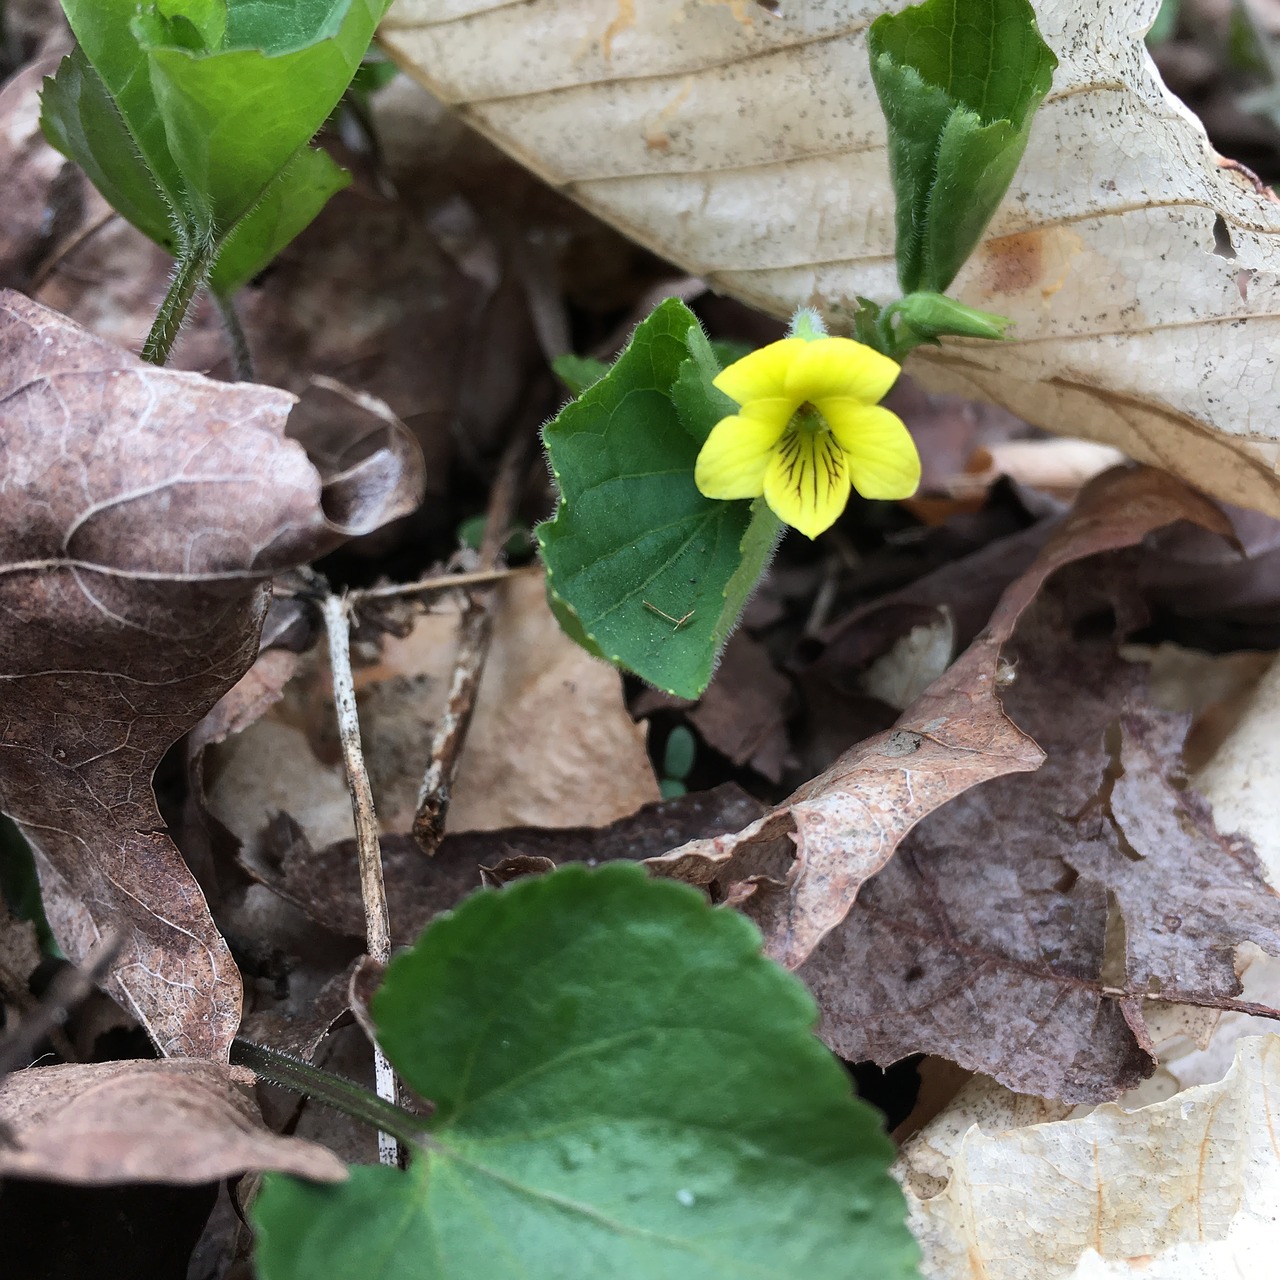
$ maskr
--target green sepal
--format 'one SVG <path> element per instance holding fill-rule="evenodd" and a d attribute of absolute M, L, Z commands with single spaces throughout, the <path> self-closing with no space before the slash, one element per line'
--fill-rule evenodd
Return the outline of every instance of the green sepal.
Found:
<path fill-rule="evenodd" d="M 762 501 L 719 502 L 702 496 L 692 478 L 701 439 L 683 423 L 673 397 L 683 366 L 691 360 L 688 336 L 699 324 L 685 304 L 669 298 L 638 327 L 628 347 L 605 375 L 565 408 L 544 430 L 544 442 L 561 495 L 557 513 L 537 530 L 551 605 L 567 634 L 585 648 L 676 696 L 695 699 L 709 683 L 717 656 L 767 563 L 782 527 Z"/>
<path fill-rule="evenodd" d="M 1006 191 L 1024 152 L 1034 113 L 1050 87 L 1057 59 L 1040 36 L 1029 0 L 927 0 L 922 4 L 877 18 L 867 35 L 872 75 L 887 122 L 890 165 L 896 200 L 898 276 L 903 292 L 944 292 L 972 251 Z"/>
<path fill-rule="evenodd" d="M 915 292 L 887 305 L 881 319 L 895 332 L 910 336 L 914 341 L 934 341 L 946 335 L 998 341 L 1004 339 L 1012 321 L 1000 315 L 972 308 L 954 299 L 938 293 Z"/>
<path fill-rule="evenodd" d="M 749 923 L 680 883 L 649 879 L 636 865 L 615 863 L 592 871 L 577 865 L 475 895 L 431 925 L 417 944 L 394 960 L 370 1007 L 378 1038 L 401 1079 L 432 1105 L 428 1131 L 405 1173 L 388 1167 L 356 1167 L 347 1183 L 319 1186 L 271 1173 L 252 1208 L 260 1280 L 530 1280 L 720 1280 L 737 1276 L 766 1280 L 911 1280 L 919 1252 L 905 1225 L 903 1195 L 887 1171 L 894 1152 L 873 1110 L 853 1097 L 846 1072 L 813 1035 L 817 1009 L 800 982 L 761 955 L 759 934 Z"/>

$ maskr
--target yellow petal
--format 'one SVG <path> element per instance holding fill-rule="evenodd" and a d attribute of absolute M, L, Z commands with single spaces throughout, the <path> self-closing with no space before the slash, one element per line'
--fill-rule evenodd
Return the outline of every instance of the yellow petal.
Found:
<path fill-rule="evenodd" d="M 849 397 L 866 404 L 877 403 L 890 388 L 900 372 L 900 365 L 867 346 L 843 337 L 827 337 L 806 343 L 790 362 L 786 375 L 786 393 L 796 400 L 814 402 L 832 396 Z"/>
<path fill-rule="evenodd" d="M 919 484 L 921 467 L 916 446 L 905 426 L 896 415 L 880 406 L 866 406 L 852 399 L 829 397 L 815 405 L 827 422 L 847 459 L 849 475 L 854 488 L 865 498 L 887 500 L 902 499 L 914 494 Z"/>
<path fill-rule="evenodd" d="M 748 401 L 741 408 L 738 416 L 766 426 L 772 427 L 775 431 L 775 442 L 780 436 L 798 407 L 796 403 L 786 397 L 774 397 Z"/>
<path fill-rule="evenodd" d="M 765 472 L 783 427 L 734 415 L 722 419 L 712 430 L 698 455 L 695 466 L 695 483 L 704 496 L 720 500 L 727 500 L 758 497 L 763 493 Z"/>
<path fill-rule="evenodd" d="M 778 517 L 812 539 L 832 525 L 846 507 L 850 490 L 850 482 L 845 453 L 831 432 L 802 430 L 788 431 L 773 453 L 764 480 L 764 495 L 769 506 Z"/>
<path fill-rule="evenodd" d="M 766 345 L 730 365 L 714 378 L 713 385 L 743 406 L 753 400 L 774 398 L 784 396 L 789 368 L 801 350 L 810 344 L 799 338 L 788 338 Z"/>

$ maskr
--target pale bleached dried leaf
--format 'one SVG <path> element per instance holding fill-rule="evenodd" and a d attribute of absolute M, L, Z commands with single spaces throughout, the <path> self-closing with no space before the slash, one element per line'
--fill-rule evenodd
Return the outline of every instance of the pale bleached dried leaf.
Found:
<path fill-rule="evenodd" d="M 1193 1280 L 1269 1274 L 1274 1265 L 1276 1204 L 1280 1202 L 1280 1149 L 1276 1142 L 1276 1099 L 1280 1094 L 1280 1035 L 1241 1040 L 1231 1069 L 1222 1081 L 1185 1090 L 1168 1100 L 1130 1112 L 1107 1104 L 1082 1117 L 1027 1125 L 994 1101 L 978 1122 L 1004 1124 L 993 1132 L 974 1124 L 959 1135 L 954 1116 L 941 1116 L 912 1140 L 900 1163 L 913 1231 L 924 1252 L 923 1275 L 935 1280 L 1064 1280 L 1068 1277 L 1155 1276 L 1167 1280 Z"/>
<path fill-rule="evenodd" d="M 1259 682 L 1237 724 L 1194 780 L 1212 807 L 1216 824 L 1223 830 L 1240 831 L 1251 840 L 1266 869 L 1270 884 L 1280 889 L 1280 807 L 1276 802 L 1276 781 L 1280 759 L 1280 661 L 1275 661 Z"/>
<path fill-rule="evenodd" d="M 591 0 L 399 0 L 381 31 L 391 55 L 468 121 L 540 175 L 630 235 L 724 291 L 782 316 L 801 304 L 820 306 L 836 326 L 847 327 L 858 294 L 885 300 L 895 295 L 892 200 L 880 110 L 870 79 L 864 34 L 871 20 L 907 0 L 812 0 L 783 4 L 776 18 L 757 5 L 701 0 L 650 0 L 603 5 Z M 1161 0 L 1033 0 L 1042 34 L 1061 62 L 1012 188 L 954 289 L 962 301 L 1015 319 L 1015 343 L 953 343 L 914 356 L 910 369 L 931 387 L 998 402 L 1037 426 L 1114 445 L 1133 458 L 1163 466 L 1223 498 L 1280 514 L 1280 390 L 1272 355 L 1280 338 L 1277 279 L 1280 268 L 1280 208 L 1241 170 L 1220 164 L 1197 120 L 1165 90 L 1142 42 Z M 1215 251 L 1216 225 L 1230 244 Z"/>
<path fill-rule="evenodd" d="M 769 953 L 791 968 L 801 966 L 820 941 L 844 919 L 866 880 L 882 868 L 911 828 L 932 811 L 981 782 L 1038 768 L 1045 755 L 1004 713 L 997 693 L 1000 652 L 1021 615 L 1051 574 L 1076 559 L 1136 543 L 1152 530 L 1183 519 L 1229 535 L 1230 526 L 1218 508 L 1173 479 L 1153 470 L 1116 470 L 1094 480 L 1029 569 L 1006 588 L 986 630 L 962 656 L 912 704 L 892 729 L 860 743 L 758 822 L 736 835 L 691 843 L 647 863 L 654 871 L 703 884 L 715 879 L 742 886 L 730 896 L 761 924 Z"/>
<path fill-rule="evenodd" d="M 299 445 L 283 437 L 292 395 L 268 387 L 226 384 L 145 364 L 16 293 L 0 293 L 0 721 L 0 808 L 20 822 L 36 854 L 47 914 L 67 958 L 79 964 L 105 932 L 120 940 L 108 988 L 136 1015 L 166 1055 L 225 1058 L 240 1017 L 240 979 L 197 883 L 163 829 L 149 783 L 162 755 L 244 672 L 255 657 L 272 574 L 310 560 L 342 539 L 323 512 L 321 479 Z M 360 513 L 367 524 L 378 507 L 390 519 L 412 505 L 421 486 L 420 468 L 391 446 L 402 467 L 377 467 Z"/>
<path fill-rule="evenodd" d="M 858 682 L 861 691 L 900 711 L 905 710 L 932 684 L 943 675 L 953 658 L 955 646 L 955 625 L 950 610 L 944 607 L 936 611 L 933 620 L 914 627 L 893 644 L 891 649 L 873 662 L 862 674 Z"/>
<path fill-rule="evenodd" d="M 135 1182 L 195 1185 L 255 1170 L 276 1169 L 321 1182 L 345 1179 L 346 1168 L 334 1154 L 311 1142 L 272 1133 L 263 1124 L 245 1090 L 253 1081 L 249 1073 L 208 1061 L 174 1060 L 158 1062 L 137 1061 L 33 1067 L 0 1081 L 0 1124 L 8 1126 L 10 1144 L 0 1144 L 0 1175 L 97 1186 Z"/>

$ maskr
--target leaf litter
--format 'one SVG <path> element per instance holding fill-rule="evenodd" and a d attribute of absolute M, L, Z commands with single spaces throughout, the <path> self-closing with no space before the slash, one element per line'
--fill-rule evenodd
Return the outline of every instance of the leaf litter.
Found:
<path fill-rule="evenodd" d="M 1004 1092 L 992 1142 L 1067 1170 L 1066 1151 L 1115 1136 L 1059 1131 L 1074 1104 L 1203 1082 L 1168 1056 L 1170 1025 L 1200 1037 L 1274 1003 L 1265 975 L 1278 927 L 1264 865 L 1269 841 L 1254 777 L 1267 777 L 1265 689 L 1209 741 L 1210 766 L 1192 779 L 1213 800 L 1218 826 L 1183 774 L 1184 714 L 1160 710 L 1143 672 L 1118 656 L 1119 639 L 1148 625 L 1193 646 L 1270 649 L 1280 640 L 1269 614 L 1280 594 L 1274 522 L 1208 505 L 1144 473 L 1106 480 L 1064 523 L 1059 515 L 1097 456 L 1074 472 L 1036 470 L 1053 451 L 1003 452 L 1006 441 L 1043 445 L 1026 426 L 946 398 L 918 398 L 919 425 L 937 436 L 928 500 L 912 508 L 932 529 L 877 528 L 875 549 L 841 547 L 821 563 L 784 553 L 749 614 L 722 678 L 693 709 L 624 691 L 656 733 L 687 724 L 698 743 L 689 796 L 652 805 L 654 778 L 618 687 L 580 703 L 576 667 L 531 699 L 550 635 L 535 606 L 536 582 L 489 660 L 499 693 L 473 729 L 472 752 L 484 745 L 488 714 L 508 722 L 489 748 L 475 803 L 491 813 L 472 830 L 461 802 L 436 858 L 427 861 L 406 834 L 422 745 L 412 731 L 449 665 L 451 613 L 419 618 L 407 643 L 356 631 L 369 705 L 401 713 L 386 756 L 385 856 L 393 922 L 401 942 L 478 886 L 570 861 L 674 860 L 718 897 L 753 914 L 820 1001 L 825 1039 L 845 1057 L 886 1063 L 927 1050 L 981 1072 L 974 1087 Z M 185 613 L 169 582 L 90 581 L 115 612 L 66 638 L 67 666 L 127 689 L 127 698 L 69 691 L 38 739 L 42 809 L 31 786 L 29 816 L 67 828 L 33 841 L 74 846 L 79 880 L 43 867 L 55 927 L 87 944 L 110 923 L 128 922 L 130 1006 L 168 1048 L 218 1058 L 240 1018 L 230 994 L 229 944 L 245 976 L 245 1034 L 358 1076 L 369 1062 L 357 1027 L 343 1027 L 364 922 L 324 680 L 306 650 L 318 632 L 305 593 L 276 601 L 253 669 L 265 581 L 335 545 L 335 499 L 279 433 L 290 399 L 267 390 L 275 446 L 290 457 L 293 491 L 211 506 L 229 545 Z M 244 298 L 262 379 L 313 399 L 289 421 L 331 475 L 374 457 L 353 486 L 357 500 L 410 456 L 374 422 L 355 427 L 346 402 L 307 390 L 318 372 L 384 399 L 408 423 L 427 459 L 430 503 L 392 529 L 362 536 L 339 568 L 360 583 L 382 569 L 412 577 L 427 553 L 406 551 L 406 527 L 445 557 L 462 487 L 482 506 L 488 464 L 523 397 L 532 421 L 555 408 L 538 341 L 555 328 L 554 307 L 531 320 L 526 278 L 578 257 L 559 282 L 600 341 L 653 272 L 561 204 L 534 196 L 495 221 L 493 191 L 517 191 L 515 171 L 400 85 L 389 166 L 401 195 L 387 195 L 375 160 L 356 155 L 358 181 Z M 165 283 L 164 257 L 96 209 L 89 189 L 58 196 L 58 168 L 27 131 L 22 160 L 33 194 L 0 233 L 0 259 L 14 282 L 123 346 L 137 343 Z M 132 1102 L 134 1155 L 102 1158 L 104 1181 L 179 1166 L 163 1149 L 214 1153 L 203 1174 L 268 1166 L 264 1149 L 227 1157 L 227 1142 L 259 1143 L 250 1108 L 226 1066 L 172 1063 L 205 1091 L 178 1084 L 170 1109 Z M 1054 1275 L 1033 1240 L 1003 1230 L 1034 1178 L 1003 1154 L 983 1187 L 1001 1199 L 981 1240 L 966 1238 L 979 1143 L 973 1135 L 909 1192 L 931 1274 L 958 1274 L 970 1245 L 987 1259 L 1020 1251 L 1035 1275 Z M 241 780 L 280 770 L 327 777 L 328 826 L 307 801 L 199 811 L 200 778 L 216 794 L 228 761 L 273 719 L 295 736 L 246 755 Z M 367 1161 L 369 1137 L 319 1109 L 260 1090 L 268 1120 Z M 198 720 L 185 810 L 159 784 L 164 814 L 195 876 L 167 840 L 148 787 L 165 747 Z M 612 734 L 604 752 L 588 742 L 573 786 L 539 795 L 574 712 Z M 1267 1057 L 1245 1062 L 1208 1100 L 1258 1118 Z M 1064 1233 L 1060 1274 L 1110 1275 L 1131 1237 L 1090 1258 L 1084 1237 Z M 227 372 L 212 316 L 205 313 L 185 336 L 181 366 Z M 17 982 L 39 987 L 34 926 L 0 920 Z M 69 1167 L 61 1133 L 96 1134 L 69 1111 L 30 1146 L 47 1152 L 46 1177 Z M 1176 1231 L 1141 1237 L 1160 1270 L 1204 1261 Z M 243 524 L 288 509 L 298 520 L 261 558 Z M 124 550 L 164 550 L 181 527 L 169 508 Z M 431 144 L 449 157 L 425 179 L 409 159 L 434 111 Z M 164 866 L 163 893 L 137 907 L 118 885 Z M 45 770 L 66 730 L 78 734 L 80 777 Z M 976 744 L 935 721 L 978 707 Z M 155 653 L 119 639 L 148 629 L 178 643 Z M 912 703 L 922 671 L 936 676 L 952 644 L 968 651 Z M 85 872 L 111 843 L 147 856 Z M 155 912 L 195 926 L 199 947 L 167 935 Z M 532 475 L 522 519 L 546 514 L 546 488 Z M 429 676 L 403 658 L 415 644 L 438 650 Z M 524 217 L 545 241 L 530 258 L 513 223 Z M 1069 559 L 1139 542 L 1140 547 L 1053 572 Z M 884 783 L 911 777 L 908 807 L 893 804 Z M 1092 1188 L 1106 1205 L 1135 1164 Z M 1172 1120 L 1134 1120 L 1137 1146 Z M 50 520 L 55 542 L 76 521 L 76 506 Z M 115 352 L 98 369 L 142 378 Z M 1156 1168 L 1185 1170 L 1189 1142 Z M 634 787 L 615 787 L 617 750 Z M 404 511 L 376 496 L 363 513 Z M 5 1016 L 24 1011 L 8 987 Z M 945 1121 L 963 1137 L 966 1112 Z M 916 790 L 913 769 L 937 775 Z M 861 540 L 878 516 L 858 516 Z"/>

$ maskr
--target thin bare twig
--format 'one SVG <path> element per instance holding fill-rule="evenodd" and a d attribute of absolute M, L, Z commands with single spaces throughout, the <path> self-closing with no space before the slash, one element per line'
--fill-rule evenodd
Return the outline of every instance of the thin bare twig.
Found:
<path fill-rule="evenodd" d="M 324 598 L 322 608 L 327 634 L 334 696 L 341 745 L 354 818 L 363 904 L 366 918 L 367 953 L 383 966 L 390 962 L 391 935 L 373 795 L 363 756 L 350 655 L 348 600 L 331 594 Z M 380 1045 L 374 1042 L 375 1089 L 378 1097 L 395 1106 L 398 1092 L 395 1075 Z M 394 1133 L 378 1132 L 379 1162 L 394 1167 L 401 1163 L 400 1145 Z"/>
<path fill-rule="evenodd" d="M 438 594 L 460 588 L 495 584 L 508 578 L 542 572 L 539 565 L 530 565 L 514 568 L 504 567 L 468 572 L 438 574 L 407 583 L 390 583 L 368 588 L 352 589 L 348 598 L 353 609 L 368 600 Z"/>
<path fill-rule="evenodd" d="M 491 636 L 493 588 L 471 592 L 460 623 L 458 652 L 444 710 L 437 724 L 420 790 L 411 833 L 424 852 L 434 856 L 442 840 L 460 755 L 468 730 Z M 518 430 L 504 452 L 490 496 L 479 554 L 482 570 L 495 568 L 518 504 L 525 464 L 535 435 L 530 429 Z"/>
<path fill-rule="evenodd" d="M 1275 1020 L 1280 1019 L 1280 1010 L 1270 1005 L 1233 998 L 1209 995 L 1197 996 L 1192 993 L 1181 992 L 1161 993 L 1142 990 L 1136 991 L 1112 987 L 1102 987 L 1101 994 L 1105 997 L 1113 999 L 1133 999 L 1177 1004 L 1198 1008 L 1209 1008 Z"/>

